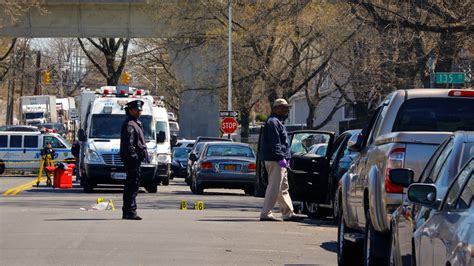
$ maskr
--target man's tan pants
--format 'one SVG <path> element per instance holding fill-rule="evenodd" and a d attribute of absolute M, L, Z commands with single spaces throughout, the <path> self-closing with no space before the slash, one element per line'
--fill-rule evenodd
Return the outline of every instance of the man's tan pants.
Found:
<path fill-rule="evenodd" d="M 261 213 L 261 218 L 272 216 L 272 210 L 276 203 L 278 200 L 278 202 L 283 218 L 288 218 L 294 215 L 293 209 L 293 205 L 288 191 L 289 188 L 287 174 L 287 169 L 280 167 L 277 161 L 265 161 L 265 166 L 268 173 L 268 185 L 266 189 L 265 197 L 263 207 Z"/>

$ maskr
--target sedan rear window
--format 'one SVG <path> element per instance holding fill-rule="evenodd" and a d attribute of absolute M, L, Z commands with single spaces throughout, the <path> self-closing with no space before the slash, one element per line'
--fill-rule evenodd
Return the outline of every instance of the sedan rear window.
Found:
<path fill-rule="evenodd" d="M 394 132 L 403 131 L 423 131 L 446 132 L 453 132 L 459 130 L 463 130 L 470 131 L 474 130 L 474 99 L 464 98 L 419 98 L 408 100 L 403 104 L 398 113 L 394 125 L 393 130 Z"/>
<path fill-rule="evenodd" d="M 231 157 L 243 157 L 254 158 L 254 154 L 251 148 L 249 147 L 233 145 L 211 145 L 213 146 L 209 146 L 206 152 L 206 156 L 214 156 L 218 157 L 222 156 Z"/>

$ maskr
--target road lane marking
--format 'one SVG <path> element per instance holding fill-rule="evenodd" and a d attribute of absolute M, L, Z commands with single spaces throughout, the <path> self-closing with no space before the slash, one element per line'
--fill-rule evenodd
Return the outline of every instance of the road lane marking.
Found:
<path fill-rule="evenodd" d="M 3 193 L 3 196 L 13 196 L 19 193 L 20 192 L 30 188 L 34 185 L 36 184 L 37 179 L 36 179 L 32 181 L 7 190 L 7 191 Z M 41 182 L 42 182 L 46 179 L 44 178 L 42 178 L 40 181 Z"/>

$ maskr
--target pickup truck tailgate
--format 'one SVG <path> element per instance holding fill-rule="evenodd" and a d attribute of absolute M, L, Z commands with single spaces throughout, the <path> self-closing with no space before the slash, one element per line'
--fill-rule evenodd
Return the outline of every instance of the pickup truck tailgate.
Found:
<path fill-rule="evenodd" d="M 404 167 L 414 170 L 414 181 L 418 181 L 418 179 L 427 162 L 437 148 L 448 136 L 452 135 L 452 133 L 446 132 L 393 132 L 379 137 L 376 141 L 376 145 L 381 145 L 391 143 L 396 143 L 405 144 L 405 162 Z"/>

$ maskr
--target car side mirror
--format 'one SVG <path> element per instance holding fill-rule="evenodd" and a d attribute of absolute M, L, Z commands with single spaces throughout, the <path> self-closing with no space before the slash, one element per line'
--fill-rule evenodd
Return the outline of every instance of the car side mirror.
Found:
<path fill-rule="evenodd" d="M 85 141 L 87 140 L 86 135 L 84 129 L 79 129 L 78 132 L 78 137 L 79 141 Z"/>
<path fill-rule="evenodd" d="M 408 188 L 408 192 L 407 193 L 409 201 L 416 204 L 420 204 L 423 206 L 427 207 L 432 208 L 436 207 L 437 197 L 437 190 L 435 185 L 431 184 L 413 183 L 415 184 L 411 184 Z"/>
<path fill-rule="evenodd" d="M 363 136 L 360 132 L 359 134 L 356 134 L 352 135 L 348 141 L 347 148 L 351 151 L 355 152 L 359 152 L 362 148 L 363 140 Z"/>
<path fill-rule="evenodd" d="M 166 136 L 164 131 L 159 131 L 156 135 L 156 139 L 157 143 L 164 143 L 166 139 Z"/>
<path fill-rule="evenodd" d="M 406 188 L 407 187 L 413 183 L 413 179 L 414 173 L 413 171 L 409 169 L 400 168 L 398 169 L 394 169 L 390 170 L 389 175 L 389 179 L 393 184 L 401 186 Z"/>
<path fill-rule="evenodd" d="M 196 154 L 194 153 L 190 153 L 189 156 L 190 160 L 194 161 L 198 161 L 196 160 L 198 159 Z"/>

